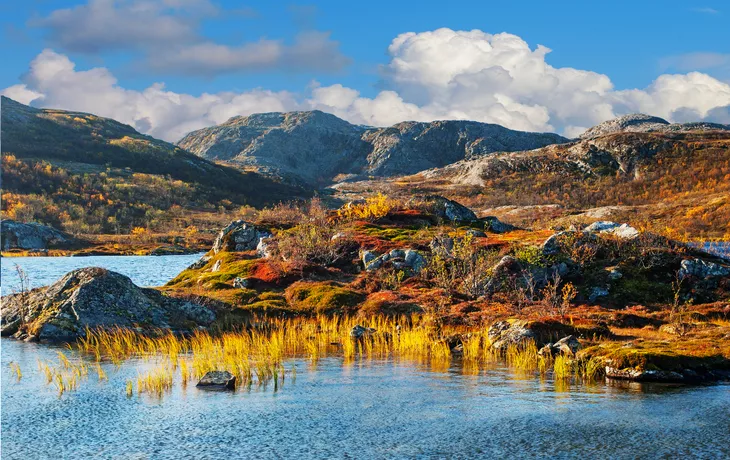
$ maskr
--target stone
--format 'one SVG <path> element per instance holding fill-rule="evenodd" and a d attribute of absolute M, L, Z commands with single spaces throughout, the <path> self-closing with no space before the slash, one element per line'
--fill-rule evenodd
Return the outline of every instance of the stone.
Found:
<path fill-rule="evenodd" d="M 470 229 L 466 231 L 466 234 L 473 237 L 474 238 L 486 238 L 487 234 L 485 232 L 478 230 L 474 229 Z"/>
<path fill-rule="evenodd" d="M 424 201 L 430 204 L 433 213 L 443 219 L 456 222 L 469 222 L 477 220 L 476 214 L 468 208 L 455 201 L 451 200 L 439 195 L 431 195 L 424 197 Z"/>
<path fill-rule="evenodd" d="M 3 220 L 0 223 L 0 240 L 2 240 L 2 250 L 5 251 L 16 249 L 38 251 L 46 250 L 54 248 L 65 248 L 80 243 L 76 239 L 65 233 L 48 226 L 43 225 L 36 223 L 23 223 L 12 220 Z"/>
<path fill-rule="evenodd" d="M 209 371 L 203 376 L 197 384 L 196 387 L 208 390 L 235 390 L 236 377 L 228 371 Z"/>
<path fill-rule="evenodd" d="M 681 262 L 678 276 L 683 279 L 687 277 L 694 277 L 700 279 L 706 279 L 716 277 L 721 277 L 730 276 L 730 267 L 713 262 L 705 261 L 701 259 L 686 259 Z"/>
<path fill-rule="evenodd" d="M 503 257 L 491 270 L 492 274 L 485 287 L 487 292 L 493 292 L 501 288 L 506 280 L 512 276 L 518 274 L 522 271 L 522 267 L 516 258 L 508 255 Z"/>
<path fill-rule="evenodd" d="M 487 216 L 478 220 L 484 223 L 485 228 L 494 233 L 504 233 L 516 230 L 518 228 L 510 224 L 505 223 L 501 221 L 496 217 L 492 216 Z"/>
<path fill-rule="evenodd" d="M 233 286 L 236 288 L 242 289 L 246 289 L 251 287 L 252 282 L 251 278 L 243 277 L 236 277 L 233 282 Z"/>
<path fill-rule="evenodd" d="M 221 266 L 223 261 L 219 260 L 215 262 L 211 268 L 211 272 L 216 272 L 220 271 Z"/>
<path fill-rule="evenodd" d="M 259 229 L 252 224 L 241 220 L 232 222 L 218 233 L 213 245 L 213 253 L 216 254 L 221 251 L 236 252 L 255 250 L 263 237 L 270 237 L 271 233 L 267 230 Z"/>
<path fill-rule="evenodd" d="M 451 257 L 453 254 L 453 250 L 455 242 L 453 238 L 447 236 L 439 235 L 432 239 L 432 240 L 429 244 L 432 253 L 436 254 L 442 257 Z"/>
<path fill-rule="evenodd" d="M 560 238 L 564 236 L 574 232 L 565 231 L 561 231 L 552 235 L 546 239 L 543 243 L 541 248 L 544 255 L 554 255 L 561 252 Z"/>
<path fill-rule="evenodd" d="M 366 267 L 373 261 L 378 258 L 379 254 L 377 252 L 370 250 L 366 250 L 361 252 L 361 258 L 364 266 Z"/>
<path fill-rule="evenodd" d="M 34 289 L 26 293 L 9 295 L 2 298 L 3 307 L 0 313 L 1 323 L 0 334 L 6 336 L 21 332 L 28 324 L 40 340 L 57 341 L 72 340 L 85 335 L 86 328 L 132 327 L 138 325 L 153 329 L 167 329 L 185 331 L 202 326 L 209 326 L 216 318 L 215 313 L 206 307 L 191 301 L 168 296 L 155 289 L 139 288 L 126 276 L 99 267 L 87 267 L 70 272 L 48 287 Z"/>
<path fill-rule="evenodd" d="M 609 290 L 605 288 L 599 287 L 593 287 L 589 295 L 589 296 L 588 300 L 591 302 L 595 302 L 598 298 L 605 297 L 609 295 Z"/>
<path fill-rule="evenodd" d="M 262 258 L 271 258 L 273 255 L 272 242 L 274 240 L 272 236 L 264 236 L 259 238 L 259 241 L 256 247 L 257 255 Z"/>
<path fill-rule="evenodd" d="M 601 233 L 612 234 L 617 237 L 623 239 L 633 239 L 639 236 L 639 231 L 633 227 L 632 227 L 627 224 L 619 224 L 615 222 L 607 221 L 597 221 L 586 227 L 583 231 L 586 233 Z"/>
<path fill-rule="evenodd" d="M 424 269 L 427 264 L 427 261 L 425 257 L 417 251 L 412 249 L 407 249 L 404 254 L 405 263 L 414 271 L 412 272 L 418 273 Z"/>
<path fill-rule="evenodd" d="M 356 325 L 351 329 L 350 333 L 350 337 L 355 340 L 360 340 L 377 332 L 375 328 L 368 328 L 360 325 Z"/>
<path fill-rule="evenodd" d="M 608 273 L 608 276 L 610 280 L 615 281 L 620 279 L 624 276 L 623 275 L 617 268 L 613 267 L 610 267 L 606 269 Z"/>
<path fill-rule="evenodd" d="M 521 321 L 510 323 L 506 321 L 498 321 L 490 326 L 488 330 L 488 337 L 491 343 L 491 348 L 500 351 L 505 351 L 511 345 L 517 345 L 526 341 L 535 339 L 535 333 L 531 330 L 527 328 L 525 323 Z"/>

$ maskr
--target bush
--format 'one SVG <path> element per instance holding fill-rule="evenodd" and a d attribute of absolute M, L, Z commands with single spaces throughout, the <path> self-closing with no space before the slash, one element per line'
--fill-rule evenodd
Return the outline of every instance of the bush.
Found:
<path fill-rule="evenodd" d="M 358 219 L 369 220 L 375 220 L 386 216 L 389 212 L 397 207 L 398 201 L 390 198 L 380 192 L 377 195 L 367 198 L 364 203 L 350 203 L 338 211 L 338 217 L 349 221 Z"/>

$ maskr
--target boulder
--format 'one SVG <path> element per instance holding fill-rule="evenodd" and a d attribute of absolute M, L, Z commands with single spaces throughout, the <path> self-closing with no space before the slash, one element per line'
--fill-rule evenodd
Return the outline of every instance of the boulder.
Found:
<path fill-rule="evenodd" d="M 62 248 L 69 247 L 79 242 L 76 239 L 67 234 L 48 226 L 43 225 L 36 223 L 23 223 L 12 220 L 3 220 L 0 224 L 0 240 L 2 240 L 2 250 L 5 251 L 15 249 L 40 251 L 55 248 Z"/>
<path fill-rule="evenodd" d="M 721 277 L 730 276 L 730 266 L 727 266 L 712 262 L 706 261 L 699 259 L 686 259 L 681 262 L 681 265 L 678 274 L 680 278 L 693 277 L 700 279 L 706 279 L 716 277 Z"/>
<path fill-rule="evenodd" d="M 491 293 L 502 288 L 504 284 L 510 277 L 518 275 L 522 270 L 522 266 L 515 257 L 509 255 L 504 257 L 491 269 L 492 275 L 486 285 L 486 291 Z"/>
<path fill-rule="evenodd" d="M 609 295 L 609 290 L 605 288 L 601 287 L 593 287 L 589 295 L 589 296 L 588 300 L 591 302 L 595 302 L 598 298 L 603 297 L 605 297 Z"/>
<path fill-rule="evenodd" d="M 221 251 L 236 252 L 256 250 L 261 239 L 266 237 L 270 237 L 271 233 L 267 230 L 258 228 L 252 224 L 242 220 L 238 220 L 231 223 L 219 232 L 214 242 L 213 249 L 214 255 Z"/>
<path fill-rule="evenodd" d="M 189 266 L 188 265 L 187 270 L 197 270 L 202 268 L 213 258 L 209 255 L 204 255 L 198 260 Z"/>
<path fill-rule="evenodd" d="M 3 336 L 14 335 L 19 338 L 29 337 L 48 341 L 72 340 L 84 335 L 87 328 L 129 327 L 160 328 L 179 330 L 191 330 L 200 326 L 208 326 L 216 319 L 215 313 L 206 307 L 190 301 L 167 296 L 157 290 L 137 287 L 128 277 L 102 268 L 90 267 L 72 271 L 48 287 L 38 288 L 27 293 L 15 294 L 4 297 L 1 315 L 2 325 L 0 331 Z"/>
<path fill-rule="evenodd" d="M 485 228 L 492 232 L 497 233 L 504 233 L 516 230 L 518 228 L 510 224 L 505 223 L 501 221 L 496 217 L 492 216 L 488 216 L 483 218 L 479 219 L 479 221 L 484 223 Z"/>
<path fill-rule="evenodd" d="M 639 232 L 636 228 L 632 227 L 627 224 L 619 224 L 615 222 L 607 221 L 599 221 L 591 224 L 583 230 L 586 233 L 601 233 L 612 234 L 617 237 L 623 239 L 633 239 L 639 236 Z"/>
<path fill-rule="evenodd" d="M 554 356 L 558 354 L 574 357 L 582 347 L 578 339 L 571 335 L 562 339 L 555 343 L 550 343 L 544 346 L 539 352 L 540 355 L 545 356 L 547 355 Z"/>
<path fill-rule="evenodd" d="M 428 195 L 424 199 L 431 207 L 431 211 L 437 216 L 445 220 L 460 222 L 469 222 L 477 220 L 476 214 L 468 208 L 455 201 L 451 200 L 439 195 Z"/>
<path fill-rule="evenodd" d="M 490 326 L 488 330 L 488 337 L 491 344 L 491 348 L 500 351 L 505 351 L 511 345 L 517 345 L 529 340 L 535 340 L 536 337 L 533 331 L 526 327 L 526 323 L 519 321 L 512 323 L 505 321 L 498 321 Z"/>
<path fill-rule="evenodd" d="M 548 237 L 542 245 L 542 250 L 543 254 L 548 255 L 553 255 L 557 254 L 561 252 L 560 238 L 569 233 L 565 231 L 561 231 Z"/>
<path fill-rule="evenodd" d="M 351 329 L 350 333 L 350 337 L 354 340 L 360 340 L 377 332 L 376 329 L 372 328 L 365 327 L 360 325 L 356 325 Z"/>
<path fill-rule="evenodd" d="M 470 229 L 466 231 L 466 235 L 470 236 L 474 238 L 486 238 L 487 234 L 484 232 L 480 230 L 474 229 Z"/>
<path fill-rule="evenodd" d="M 432 240 L 429 244 L 432 253 L 438 255 L 442 257 L 451 257 L 453 254 L 453 250 L 455 242 L 454 238 L 448 237 L 449 236 L 438 235 L 432 239 Z"/>
<path fill-rule="evenodd" d="M 412 249 L 405 250 L 404 256 L 405 262 L 415 273 L 419 273 L 427 265 L 427 261 L 425 257 L 417 251 Z"/>
<path fill-rule="evenodd" d="M 258 243 L 256 247 L 257 255 L 263 258 L 272 258 L 273 254 L 272 246 L 273 238 L 272 236 L 264 236 L 260 238 Z"/>
<path fill-rule="evenodd" d="M 236 377 L 228 371 L 208 371 L 197 384 L 196 387 L 208 390 L 235 390 Z"/>

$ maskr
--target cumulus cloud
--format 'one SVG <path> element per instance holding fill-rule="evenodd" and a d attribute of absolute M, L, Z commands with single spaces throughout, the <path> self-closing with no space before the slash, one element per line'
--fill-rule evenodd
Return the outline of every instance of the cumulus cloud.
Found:
<path fill-rule="evenodd" d="M 232 72 L 265 70 L 302 71 L 338 71 L 350 63 L 349 59 L 341 54 L 338 42 L 331 39 L 329 33 L 310 30 L 299 33 L 291 45 L 279 40 L 262 40 L 235 45 L 219 44 L 204 37 L 199 33 L 201 19 L 221 13 L 209 0 L 88 0 L 88 3 L 71 8 L 55 10 L 46 17 L 32 21 L 32 25 L 47 29 L 49 42 L 67 51 L 91 54 L 120 51 L 143 53 L 143 67 L 159 72 L 209 76 Z M 233 14 L 251 15 L 251 10 L 235 10 Z"/>
<path fill-rule="evenodd" d="M 365 97 L 356 89 L 337 84 L 326 86 L 313 85 L 296 93 L 257 88 L 242 92 L 190 95 L 169 91 L 159 82 L 141 91 L 124 89 L 107 68 L 76 70 L 68 56 L 47 50 L 34 59 L 21 84 L 4 91 L 34 101 L 34 105 L 92 112 L 128 123 L 143 132 L 174 142 L 191 130 L 223 122 L 232 116 L 262 112 L 318 109 L 329 112 L 355 123 L 384 126 L 407 120 L 467 119 L 500 124 L 513 129 L 533 131 L 555 131 L 571 137 L 600 122 L 626 113 L 643 112 L 675 121 L 726 121 L 730 112 L 730 85 L 703 73 L 664 74 L 644 89 L 616 90 L 608 76 L 585 70 L 553 67 L 545 61 L 550 49 L 542 46 L 531 48 L 522 38 L 509 34 L 492 35 L 481 31 L 457 31 L 441 29 L 435 31 L 403 34 L 395 38 L 388 49 L 390 60 L 382 68 L 383 90 L 373 97 Z"/>

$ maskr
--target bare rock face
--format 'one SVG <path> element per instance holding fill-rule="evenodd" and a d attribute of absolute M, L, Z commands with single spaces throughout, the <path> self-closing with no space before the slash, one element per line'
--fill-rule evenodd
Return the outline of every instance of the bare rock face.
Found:
<path fill-rule="evenodd" d="M 589 129 L 580 136 L 581 139 L 591 139 L 614 133 L 625 132 L 684 132 L 702 130 L 730 130 L 730 126 L 726 125 L 705 122 L 683 123 L 671 123 L 661 118 L 643 114 L 630 114 L 606 121 Z"/>
<path fill-rule="evenodd" d="M 17 335 L 15 337 L 54 341 L 61 340 L 71 340 L 84 335 L 87 328 L 128 327 L 169 328 L 179 330 L 190 330 L 199 326 L 206 326 L 215 320 L 214 311 L 190 301 L 169 297 L 154 289 L 147 289 L 136 286 L 128 277 L 102 268 L 91 267 L 73 270 L 48 287 L 38 288 L 26 293 L 13 294 L 3 298 L 1 336 Z"/>
<path fill-rule="evenodd" d="M 242 117 L 235 117 L 220 125 L 192 132 L 178 142 L 179 146 L 209 160 L 220 160 L 255 167 L 261 171 L 310 185 L 320 185 L 331 181 L 337 175 L 365 175 L 388 176 L 411 174 L 431 168 L 440 167 L 459 160 L 477 157 L 495 152 L 527 150 L 568 141 L 557 134 L 514 131 L 498 125 L 467 121 L 403 122 L 387 128 L 373 128 L 351 124 L 332 115 L 318 111 L 309 112 L 265 113 Z"/>
<path fill-rule="evenodd" d="M 444 220 L 459 222 L 469 222 L 477 220 L 477 216 L 473 211 L 457 202 L 438 195 L 430 195 L 423 198 L 428 203 L 433 213 Z"/>
<path fill-rule="evenodd" d="M 11 220 L 3 220 L 0 224 L 0 238 L 2 241 L 2 249 L 5 251 L 13 249 L 34 250 L 42 250 L 66 247 L 77 244 L 77 240 L 67 234 L 48 226 L 43 225 L 36 223 L 22 223 Z"/>
<path fill-rule="evenodd" d="M 242 220 L 238 220 L 231 223 L 219 232 L 212 248 L 215 255 L 220 251 L 237 252 L 253 250 L 257 250 L 262 240 L 271 237 L 271 233 L 266 230 L 258 228 L 252 224 Z"/>
<path fill-rule="evenodd" d="M 536 336 L 532 330 L 526 327 L 526 323 L 519 321 L 512 323 L 505 321 L 498 321 L 490 326 L 488 330 L 488 337 L 491 343 L 491 347 L 496 350 L 505 351 L 511 345 L 518 345 L 526 341 L 535 340 Z"/>

